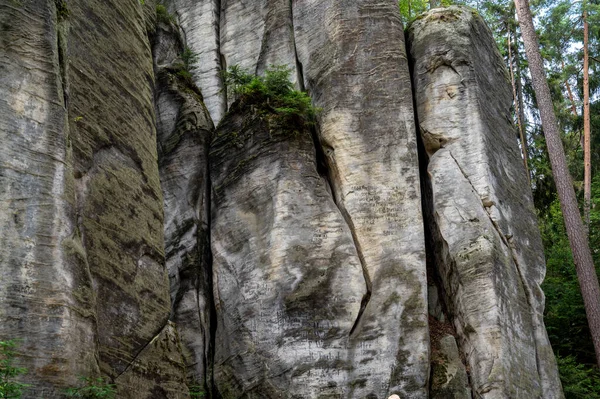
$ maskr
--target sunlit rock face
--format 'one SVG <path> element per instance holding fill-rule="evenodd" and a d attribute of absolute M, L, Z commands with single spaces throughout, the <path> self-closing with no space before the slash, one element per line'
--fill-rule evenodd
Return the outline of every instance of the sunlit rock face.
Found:
<path fill-rule="evenodd" d="M 544 261 L 529 189 L 509 117 L 510 97 L 503 62 L 482 19 L 469 9 L 453 7 L 428 11 L 408 28 L 408 56 L 396 2 L 368 0 L 166 0 L 158 15 L 153 0 L 68 1 L 0 0 L 0 279 L 0 339 L 22 338 L 16 358 L 28 369 L 26 398 L 58 398 L 82 376 L 99 377 L 115 384 L 118 398 L 189 398 L 190 391 L 207 398 L 469 398 L 562 398 L 555 363 L 542 321 Z M 288 67 L 294 87 L 307 91 L 319 112 L 314 125 L 283 124 L 274 110 L 236 100 L 226 91 L 221 72 L 232 64 L 262 75 L 271 64 Z"/>
<path fill-rule="evenodd" d="M 217 130 L 211 149 L 211 173 L 213 188 L 211 241 L 217 322 L 214 375 L 216 387 L 224 397 L 237 397 L 247 395 L 285 397 L 290 391 L 299 397 L 316 397 L 320 394 L 350 396 L 353 388 L 350 382 L 355 365 L 351 348 L 351 334 L 367 289 L 360 260 L 353 241 L 351 231 L 333 200 L 326 179 L 318 173 L 314 145 L 309 129 L 294 133 L 274 124 L 268 119 L 236 105 Z"/>
<path fill-rule="evenodd" d="M 429 11 L 409 27 L 409 45 L 413 66 L 413 77 L 419 129 L 429 163 L 427 169 L 430 190 L 426 212 L 430 212 L 427 226 L 435 243 L 434 259 L 460 344 L 470 368 L 474 394 L 486 398 L 553 398 L 562 396 L 554 358 L 543 323 L 543 294 L 540 287 L 545 271 L 543 251 L 530 192 L 510 116 L 511 94 L 503 61 L 493 42 L 492 34 L 475 12 L 466 8 L 452 7 Z"/>

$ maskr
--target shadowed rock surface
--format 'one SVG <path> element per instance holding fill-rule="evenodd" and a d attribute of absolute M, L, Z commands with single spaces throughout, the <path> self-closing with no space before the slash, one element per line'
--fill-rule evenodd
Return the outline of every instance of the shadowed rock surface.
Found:
<path fill-rule="evenodd" d="M 96 342 L 95 300 L 86 257 L 77 231 L 73 172 L 71 166 L 70 134 L 67 121 L 65 72 L 60 62 L 64 35 L 59 26 L 59 16 L 54 2 L 1 0 L 0 5 L 0 151 L 0 340 L 14 338 L 21 339 L 18 355 L 21 364 L 30 371 L 22 380 L 34 386 L 28 390 L 31 398 L 57 398 L 54 387 L 75 384 L 79 375 L 98 371 L 95 360 Z"/>
<path fill-rule="evenodd" d="M 474 394 L 484 398 L 549 398 L 562 397 L 555 361 L 543 324 L 543 294 L 540 287 L 545 271 L 543 252 L 531 196 L 510 118 L 511 93 L 502 58 L 493 43 L 492 34 L 475 12 L 465 8 L 451 7 L 429 11 L 409 27 L 409 46 L 414 65 L 414 84 L 420 132 L 429 161 L 427 171 L 432 193 L 428 225 L 435 244 L 434 260 L 442 280 L 448 306 L 471 372 Z"/>
<path fill-rule="evenodd" d="M 4 204 L 12 207 L 10 224 L 3 232 L 18 234 L 4 236 L 2 246 L 10 251 L 1 260 L 2 273 L 0 297 L 12 314 L 2 316 L 2 337 L 22 338 L 21 349 L 29 372 L 25 378 L 34 385 L 25 392 L 25 398 L 62 397 L 67 386 L 77 386 L 79 376 L 92 377 L 100 372 L 109 381 L 116 382 L 119 398 L 151 397 L 131 387 L 142 384 L 149 392 L 169 384 L 187 398 L 182 365 L 171 362 L 179 347 L 166 351 L 148 351 L 148 345 L 157 335 L 163 337 L 170 310 L 169 285 L 164 262 L 162 200 L 157 161 L 152 79 L 152 58 L 146 29 L 153 26 L 149 13 L 136 2 L 68 2 L 20 2 L 2 2 L 2 15 L 11 19 L 2 24 L 3 50 L 14 60 L 6 70 L 15 75 L 7 81 L 2 72 L 7 109 L 2 111 L 3 134 L 9 134 L 20 154 L 6 153 L 8 188 Z M 142 372 L 132 363 L 160 369 L 161 373 Z M 22 295 L 29 291 L 32 295 L 32 307 Z M 182 376 L 178 381 L 166 381 L 178 373 Z M 19 307 L 11 304 L 10 297 L 20 301 Z M 28 229 L 15 229 L 20 223 Z"/>
<path fill-rule="evenodd" d="M 180 74 L 184 65 L 181 58 L 184 48 L 175 26 L 169 21 L 158 22 L 153 42 L 154 65 L 156 78 L 155 103 L 156 107 L 159 166 L 164 202 L 164 218 L 166 264 L 169 274 L 172 307 L 171 319 L 177 324 L 183 347 L 189 382 L 208 390 L 207 382 L 209 370 L 210 342 L 210 314 L 212 295 L 210 284 L 209 199 L 208 154 L 213 125 L 198 89 Z"/>

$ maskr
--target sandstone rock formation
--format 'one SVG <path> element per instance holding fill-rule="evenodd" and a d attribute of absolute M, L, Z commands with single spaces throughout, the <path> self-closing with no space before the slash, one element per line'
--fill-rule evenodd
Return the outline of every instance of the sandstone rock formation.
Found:
<path fill-rule="evenodd" d="M 495 46 L 490 45 L 494 37 L 475 11 L 457 7 L 432 10 L 409 27 L 409 45 L 414 71 L 413 76 L 419 128 L 428 158 L 427 177 L 431 185 L 428 226 L 434 245 L 433 259 L 442 282 L 446 301 L 470 368 L 474 392 L 477 397 L 490 398 L 519 397 L 553 398 L 562 396 L 554 358 L 543 324 L 543 294 L 540 287 L 545 271 L 542 246 L 530 192 L 510 117 L 511 94 L 502 59 Z"/>
<path fill-rule="evenodd" d="M 217 321 L 214 380 L 218 391 L 225 397 L 286 397 L 288 392 L 293 392 L 295 397 L 316 397 L 320 395 L 349 397 L 355 387 L 367 381 L 352 379 L 352 371 L 357 366 L 351 348 L 351 333 L 366 291 L 362 268 L 350 230 L 328 191 L 326 179 L 318 174 L 314 144 L 309 130 L 293 133 L 281 127 L 273 126 L 267 117 L 256 115 L 248 108 L 234 107 L 217 130 L 211 149 L 211 174 L 213 186 L 211 245 L 212 249 L 215 301 Z"/>
<path fill-rule="evenodd" d="M 139 4 L 116 1 L 96 2 L 12 1 L 2 1 L 2 53 L 8 55 L 6 69 L 10 75 L 2 74 L 2 134 L 11 145 L 2 154 L 2 175 L 9 189 L 3 192 L 3 255 L 1 260 L 2 336 L 20 338 L 23 364 L 29 371 L 24 380 L 32 384 L 25 397 L 62 397 L 64 388 L 77 385 L 79 376 L 92 376 L 98 372 L 116 383 L 121 398 L 137 398 L 137 391 L 120 384 L 124 380 L 130 388 L 135 379 L 149 391 L 164 389 L 173 367 L 181 373 L 183 368 L 172 363 L 173 351 L 147 351 L 149 343 L 163 336 L 170 314 L 169 283 L 164 261 L 162 197 L 158 170 L 152 82 L 153 78 L 152 59 L 147 31 L 149 15 Z M 138 362 L 161 369 L 161 374 L 140 374 L 132 364 Z M 178 391 L 187 397 L 187 388 L 181 376 Z"/>
<path fill-rule="evenodd" d="M 64 64 L 58 61 L 64 58 L 64 32 L 58 29 L 60 14 L 53 2 L 24 1 L 19 4 L 8 0 L 0 2 L 0 127 L 1 148 L 0 155 L 0 339 L 19 338 L 23 355 L 22 364 L 30 370 L 23 380 L 33 385 L 31 398 L 43 394 L 52 399 L 52 386 L 75 383 L 78 375 L 96 371 L 95 302 L 87 261 L 77 227 L 74 181 L 71 159 Z"/>
<path fill-rule="evenodd" d="M 164 222 L 166 266 L 169 274 L 172 309 L 171 318 L 177 325 L 185 353 L 185 363 L 188 370 L 189 381 L 206 389 L 210 352 L 211 305 L 212 299 L 210 284 L 209 201 L 208 150 L 214 127 L 199 90 L 180 73 L 184 67 L 181 56 L 185 49 L 174 24 L 168 21 L 159 21 L 153 40 L 153 51 L 156 82 L 155 101 L 157 124 L 157 139 L 160 177 L 164 200 Z"/>
<path fill-rule="evenodd" d="M 503 64 L 489 31 L 471 10 L 456 7 L 432 10 L 409 27 L 412 80 L 396 1 L 369 0 L 165 0 L 157 19 L 155 1 L 121 0 L 0 0 L 0 269 L 0 339 L 21 338 L 18 360 L 27 369 L 25 398 L 58 398 L 82 376 L 101 376 L 117 386 L 119 398 L 189 398 L 189 388 L 208 398 L 430 398 L 560 398 L 560 384 L 542 320 L 544 263 L 531 200 L 509 116 L 510 97 Z M 320 111 L 314 125 L 279 124 L 274 108 L 266 111 L 227 96 L 220 71 L 234 64 L 260 75 L 272 64 L 288 66 L 296 88 L 307 91 Z"/>

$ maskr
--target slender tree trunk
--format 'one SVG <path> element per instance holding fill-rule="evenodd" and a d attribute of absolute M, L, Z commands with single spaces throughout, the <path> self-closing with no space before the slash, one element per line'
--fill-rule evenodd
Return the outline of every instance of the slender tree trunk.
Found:
<path fill-rule="evenodd" d="M 517 26 L 512 24 L 513 47 L 512 52 L 515 63 L 515 73 L 516 87 L 518 102 L 519 109 L 518 110 L 520 119 L 522 124 L 522 129 L 526 137 L 527 129 L 527 120 L 525 117 L 523 94 L 522 75 L 521 66 L 520 53 L 518 45 Z M 516 10 L 513 2 L 510 11 L 511 15 L 515 17 L 516 22 Z M 527 147 L 527 142 L 525 142 L 525 143 Z"/>
<path fill-rule="evenodd" d="M 589 232 L 591 193 L 591 137 L 589 91 L 589 67 L 588 44 L 589 31 L 587 17 L 586 3 L 584 0 L 583 4 L 584 10 L 583 9 L 584 42 L 583 46 L 584 54 L 583 79 L 583 94 L 584 140 L 584 222 L 586 230 L 586 236 Z"/>
<path fill-rule="evenodd" d="M 521 78 L 522 74 L 521 69 L 520 55 L 518 47 L 518 40 L 515 29 L 514 36 L 515 40 L 513 42 L 514 45 L 513 54 L 515 62 L 516 76 L 516 86 L 519 108 L 519 113 L 523 126 L 523 130 L 526 135 L 527 129 L 527 120 L 525 117 L 524 107 L 523 92 L 523 88 Z"/>
<path fill-rule="evenodd" d="M 571 110 L 574 116 L 576 117 L 578 116 L 575 102 L 571 87 L 567 78 L 564 82 L 567 90 L 567 92 L 571 106 Z M 586 148 L 585 147 L 584 137 L 580 135 L 580 143 L 582 148 Z M 564 60 L 561 60 L 562 70 L 564 71 L 565 67 L 564 64 Z"/>
<path fill-rule="evenodd" d="M 432 9 L 440 6 L 440 0 L 431 0 L 429 1 L 430 9 Z"/>
<path fill-rule="evenodd" d="M 571 106 L 571 110 L 574 116 L 578 116 L 574 98 L 571 88 L 571 87 L 567 78 L 564 83 L 566 87 L 569 99 Z M 565 67 L 564 62 L 564 60 L 561 60 L 562 69 L 564 72 Z"/>
<path fill-rule="evenodd" d="M 511 30 L 507 23 L 507 37 L 508 57 L 508 61 L 511 81 L 513 94 L 513 99 L 515 107 L 515 113 L 517 117 L 517 124 L 519 136 L 521 144 L 522 153 L 523 161 L 527 175 L 527 179 L 529 184 L 531 184 L 530 180 L 530 176 L 528 164 L 528 154 L 527 147 L 520 110 L 517 97 L 515 78 L 513 66 L 512 48 L 511 35 Z"/>
<path fill-rule="evenodd" d="M 542 59 L 539 49 L 539 44 L 534 27 L 528 0 L 515 0 L 520 26 L 538 105 L 554 178 L 556 185 L 567 232 L 576 267 L 577 274 L 596 355 L 597 362 L 600 367 L 600 289 L 582 219 L 580 215 L 571 178 L 568 171 L 566 159 L 559 133 L 558 123 L 554 111 L 549 88 L 546 78 Z"/>

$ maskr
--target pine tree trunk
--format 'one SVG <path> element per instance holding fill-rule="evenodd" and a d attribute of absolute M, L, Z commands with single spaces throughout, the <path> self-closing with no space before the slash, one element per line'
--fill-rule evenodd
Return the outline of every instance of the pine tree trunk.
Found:
<path fill-rule="evenodd" d="M 571 110 L 574 116 L 578 116 L 574 98 L 571 88 L 571 87 L 567 78 L 564 83 L 566 87 L 569 99 L 571 106 Z M 565 68 L 564 62 L 562 59 L 561 62 L 563 73 Z"/>
<path fill-rule="evenodd" d="M 587 17 L 587 13 L 584 0 L 583 7 L 584 7 L 583 14 L 584 38 L 583 51 L 584 49 L 583 83 L 583 97 L 584 102 L 583 106 L 584 128 L 584 220 L 587 236 L 589 232 L 591 193 L 591 137 L 589 91 L 589 65 L 588 42 L 589 33 Z"/>
<path fill-rule="evenodd" d="M 571 106 L 571 110 L 574 116 L 576 117 L 578 116 L 575 102 L 574 98 L 568 78 L 564 81 L 567 91 L 567 92 Z M 582 149 L 585 148 L 584 137 L 580 135 L 580 142 Z M 564 71 L 565 67 L 564 62 L 564 60 L 561 60 L 562 70 Z"/>
<path fill-rule="evenodd" d="M 539 49 L 539 45 L 533 22 L 528 0 L 515 0 L 520 26 L 538 105 L 554 178 L 556 185 L 567 232 L 576 267 L 579 282 L 596 355 L 597 361 L 600 367 L 600 289 L 582 219 L 580 215 L 571 178 L 568 171 L 566 159 L 559 133 L 558 123 L 554 111 L 549 88 L 545 75 L 542 58 Z"/>

